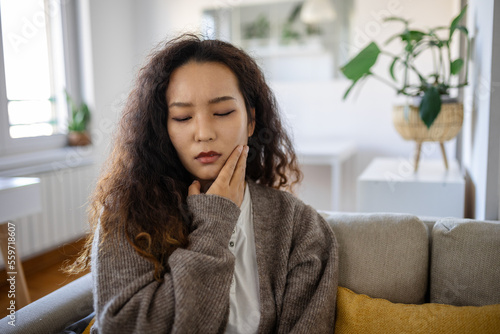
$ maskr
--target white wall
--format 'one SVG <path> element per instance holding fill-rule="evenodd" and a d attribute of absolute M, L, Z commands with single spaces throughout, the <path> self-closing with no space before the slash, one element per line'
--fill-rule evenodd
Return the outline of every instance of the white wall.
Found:
<path fill-rule="evenodd" d="M 101 164 L 108 155 L 110 140 L 124 101 L 132 84 L 140 53 L 135 44 L 135 9 L 134 2 L 130 0 L 84 0 L 88 13 L 88 22 L 82 22 L 87 27 L 90 41 L 88 48 L 90 49 L 92 59 L 91 64 L 91 74 L 87 73 L 88 76 L 93 77 L 93 86 L 86 95 L 92 98 L 90 102 L 93 111 L 92 128 L 92 138 L 96 153 L 97 166 L 99 169 Z"/>
<path fill-rule="evenodd" d="M 468 175 L 467 191 L 471 195 L 468 211 L 478 219 L 498 219 L 499 209 L 499 149 L 500 135 L 498 129 L 500 125 L 500 96 L 498 92 L 500 80 L 500 5 L 493 0 L 475 0 L 469 2 L 468 28 L 473 38 L 472 57 L 470 83 L 465 92 L 465 115 L 463 133 L 462 163 Z"/>

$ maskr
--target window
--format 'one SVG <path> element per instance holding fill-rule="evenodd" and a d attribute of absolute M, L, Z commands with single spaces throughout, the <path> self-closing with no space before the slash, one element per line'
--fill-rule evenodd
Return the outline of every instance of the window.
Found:
<path fill-rule="evenodd" d="M 70 59 L 70 55 L 77 57 L 75 37 L 70 35 L 76 33 L 75 1 L 47 0 L 0 0 L 1 41 L 0 48 L 0 156 L 60 147 L 66 144 L 67 105 L 65 95 L 66 86 L 74 98 L 79 84 L 67 85 L 68 77 L 78 77 L 78 59 Z"/>

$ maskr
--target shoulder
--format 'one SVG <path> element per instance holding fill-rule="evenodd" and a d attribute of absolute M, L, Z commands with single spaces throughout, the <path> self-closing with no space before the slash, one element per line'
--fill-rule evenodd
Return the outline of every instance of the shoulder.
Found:
<path fill-rule="evenodd" d="M 251 192 L 255 227 L 258 232 L 255 239 L 261 241 L 261 247 L 273 247 L 267 250 L 268 254 L 290 256 L 286 262 L 291 267 L 307 259 L 318 259 L 322 261 L 335 261 L 338 251 L 337 241 L 334 233 L 330 226 L 316 210 L 288 192 L 278 190 L 253 183 L 249 183 Z M 280 258 L 277 262 L 284 260 Z"/>
<path fill-rule="evenodd" d="M 278 208 L 280 212 L 281 211 L 290 210 L 294 210 L 299 207 L 306 206 L 303 202 L 292 194 L 285 191 L 280 190 L 276 189 L 256 183 L 250 180 L 248 182 L 252 203 L 256 207 L 260 210 L 269 210 L 275 212 Z"/>

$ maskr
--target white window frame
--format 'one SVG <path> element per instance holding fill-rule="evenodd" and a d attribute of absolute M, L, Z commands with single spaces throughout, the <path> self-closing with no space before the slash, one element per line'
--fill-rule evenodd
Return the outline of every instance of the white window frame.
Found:
<path fill-rule="evenodd" d="M 67 145 L 67 138 L 66 134 L 57 134 L 49 136 L 29 137 L 23 138 L 11 138 L 9 134 L 9 122 L 7 110 L 7 103 L 5 75 L 3 53 L 3 44 L 2 35 L 0 29 L 0 172 L 7 166 L 12 166 L 12 161 L 31 161 L 31 164 L 36 164 L 37 157 L 43 157 L 43 151 L 47 151 L 48 156 L 53 155 L 54 151 L 58 149 L 63 150 Z M 55 61 L 60 61 L 64 62 L 65 73 L 51 73 L 59 77 L 59 88 L 62 84 L 77 102 L 81 100 L 81 75 L 79 54 L 78 31 L 78 7 L 77 0 L 45 0 L 46 11 L 52 10 L 48 6 L 58 6 L 59 14 L 54 17 L 47 15 L 50 20 L 61 20 L 54 23 L 61 25 L 61 29 L 56 32 L 62 31 L 62 36 L 53 36 L 54 39 L 62 38 L 62 49 L 59 53 L 63 54 L 62 59 L 55 59 Z M 58 109 L 58 117 L 62 122 L 66 122 L 68 110 L 66 106 L 64 92 L 56 92 L 64 105 L 63 115 Z M 20 155 L 26 156 L 19 160 Z"/>

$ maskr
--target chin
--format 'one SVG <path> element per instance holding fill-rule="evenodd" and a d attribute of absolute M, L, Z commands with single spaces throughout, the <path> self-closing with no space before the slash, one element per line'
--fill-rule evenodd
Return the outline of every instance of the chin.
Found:
<path fill-rule="evenodd" d="M 200 177 L 196 176 L 195 178 L 200 181 L 205 182 L 214 182 L 216 178 L 212 177 L 204 176 Z"/>
<path fill-rule="evenodd" d="M 218 177 L 220 171 L 216 171 L 218 172 L 212 172 L 198 173 L 194 175 L 196 179 L 203 181 L 212 182 Z"/>

